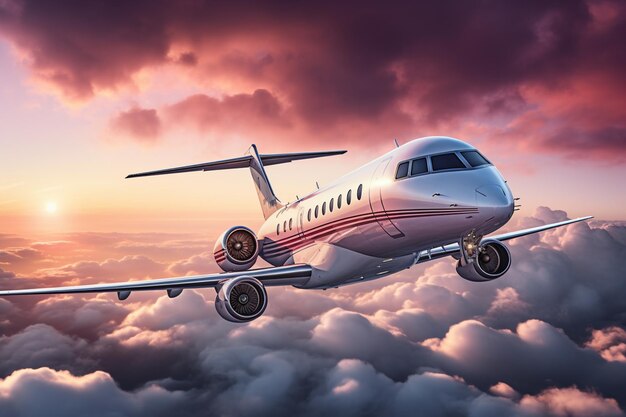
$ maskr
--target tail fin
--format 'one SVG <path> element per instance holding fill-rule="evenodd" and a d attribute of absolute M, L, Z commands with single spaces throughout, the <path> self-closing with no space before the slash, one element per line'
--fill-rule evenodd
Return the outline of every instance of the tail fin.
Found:
<path fill-rule="evenodd" d="M 131 178 L 187 172 L 219 170 L 241 168 L 250 168 L 251 173 L 256 187 L 263 214 L 266 220 L 273 213 L 282 207 L 282 205 L 274 193 L 265 171 L 264 166 L 286 163 L 299 160 L 323 157 L 344 154 L 346 150 L 332 151 L 291 153 L 277 154 L 259 154 L 255 145 L 253 144 L 243 157 L 197 164 L 173 168 L 130 174 L 125 178 Z"/>
<path fill-rule="evenodd" d="M 262 160 L 255 145 L 253 143 L 245 154 L 251 156 L 249 168 L 255 185 L 262 210 L 265 219 L 269 218 L 272 214 L 283 206 L 276 196 L 267 177 Z"/>

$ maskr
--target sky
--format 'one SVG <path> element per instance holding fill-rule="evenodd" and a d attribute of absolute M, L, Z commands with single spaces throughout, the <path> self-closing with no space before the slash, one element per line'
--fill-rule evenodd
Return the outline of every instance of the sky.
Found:
<path fill-rule="evenodd" d="M 221 415 L 342 414 L 414 415 L 416 407 L 426 415 L 623 415 L 626 405 L 621 382 L 626 381 L 626 269 L 626 192 L 626 3 L 612 0 L 417 2 L 341 2 L 73 1 L 0 0 L 0 288 L 104 282 L 218 271 L 209 249 L 220 232 L 235 224 L 258 228 L 263 219 L 248 171 L 236 170 L 124 180 L 129 173 L 241 156 L 253 142 L 264 153 L 347 149 L 346 155 L 269 167 L 267 172 L 280 200 L 287 202 L 333 180 L 400 144 L 427 135 L 455 136 L 476 146 L 498 167 L 522 205 L 507 228 L 526 227 L 590 214 L 595 221 L 512 242 L 513 267 L 504 279 L 483 285 L 461 282 L 450 260 L 438 261 L 374 283 L 326 292 L 272 289 L 265 317 L 247 325 L 224 323 L 215 315 L 212 291 L 188 291 L 174 301 L 160 294 L 140 294 L 121 304 L 110 295 L 0 299 L 0 415 L 38 415 L 63 397 L 75 408 L 60 409 L 59 415 L 84 415 L 95 403 L 104 416 L 113 406 L 127 415 L 156 415 L 174 410 L 191 415 L 205 409 Z"/>

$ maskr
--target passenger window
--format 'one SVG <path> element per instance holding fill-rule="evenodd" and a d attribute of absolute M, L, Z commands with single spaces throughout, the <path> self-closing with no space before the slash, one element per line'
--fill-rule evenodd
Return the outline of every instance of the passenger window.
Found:
<path fill-rule="evenodd" d="M 310 223 L 311 220 L 311 214 L 312 210 L 310 208 L 308 211 L 307 218 Z"/>
<path fill-rule="evenodd" d="M 325 201 L 322 205 L 322 215 L 325 215 L 326 211 L 326 203 Z"/>
<path fill-rule="evenodd" d="M 289 230 L 292 230 L 292 220 L 290 217 L 289 222 Z"/>
<path fill-rule="evenodd" d="M 276 229 L 276 234 L 279 235 L 280 231 L 280 226 L 278 223 Z"/>
<path fill-rule="evenodd" d="M 362 194 L 362 188 L 363 188 L 362 184 L 360 184 L 357 190 L 357 199 L 360 200 L 361 200 Z"/>
<path fill-rule="evenodd" d="M 329 205 L 329 211 L 332 212 L 333 212 L 334 204 L 334 198 L 331 198 Z"/>
<path fill-rule="evenodd" d="M 461 152 L 463 156 L 472 167 L 477 167 L 485 165 L 488 165 L 489 163 L 479 152 L 475 151 L 468 151 L 464 152 Z"/>
<path fill-rule="evenodd" d="M 319 205 L 316 205 L 315 210 L 315 218 L 318 218 L 319 210 Z"/>
<path fill-rule="evenodd" d="M 411 175 L 417 175 L 427 173 L 428 171 L 427 163 L 426 158 L 418 158 L 420 159 L 415 159 L 412 161 L 411 170 Z"/>
<path fill-rule="evenodd" d="M 287 222 L 285 219 L 283 226 L 283 231 L 286 232 L 287 230 Z"/>
<path fill-rule="evenodd" d="M 461 161 L 456 154 L 452 153 L 437 155 L 431 157 L 431 160 L 433 171 L 439 171 L 444 170 L 465 168 L 465 165 Z"/>
<path fill-rule="evenodd" d="M 351 203 L 351 190 L 350 190 L 347 193 L 346 202 L 349 206 Z"/>
<path fill-rule="evenodd" d="M 342 195 L 340 194 L 337 198 L 337 209 L 340 209 L 342 204 Z"/>
<path fill-rule="evenodd" d="M 409 162 L 408 161 L 400 164 L 398 166 L 395 179 L 400 179 L 406 177 L 407 177 L 408 173 L 409 166 Z"/>

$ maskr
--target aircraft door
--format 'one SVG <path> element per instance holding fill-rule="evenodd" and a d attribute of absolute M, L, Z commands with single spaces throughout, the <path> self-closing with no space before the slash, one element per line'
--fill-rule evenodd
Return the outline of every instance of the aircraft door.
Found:
<path fill-rule="evenodd" d="M 384 175 L 388 167 L 392 157 L 388 157 L 380 162 L 373 174 L 369 189 L 369 199 L 371 209 L 378 223 L 388 235 L 394 238 L 399 238 L 405 236 L 392 222 L 389 218 L 385 209 L 382 196 L 382 190 L 389 182 L 385 179 Z"/>
<path fill-rule="evenodd" d="M 301 207 L 298 212 L 297 225 L 297 230 L 299 238 L 302 239 L 304 238 L 304 223 L 305 209 Z"/>

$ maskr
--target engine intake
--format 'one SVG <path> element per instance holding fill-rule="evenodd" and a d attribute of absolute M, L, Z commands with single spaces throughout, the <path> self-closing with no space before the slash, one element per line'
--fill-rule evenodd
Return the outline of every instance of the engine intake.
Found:
<path fill-rule="evenodd" d="M 259 253 L 259 243 L 256 236 L 253 231 L 246 227 L 242 226 L 235 226 L 226 231 L 216 240 L 213 252 L 216 261 L 222 270 L 229 272 L 242 271 L 251 268 L 255 263 Z"/>
<path fill-rule="evenodd" d="M 262 315 L 267 305 L 267 293 L 262 283 L 254 277 L 237 277 L 226 281 L 219 289 L 216 297 L 215 306 L 217 311 L 221 317 L 229 321 L 238 323 L 251 321 Z"/>
<path fill-rule="evenodd" d="M 482 242 L 475 256 L 468 261 L 464 261 L 463 257 L 458 261 L 456 269 L 458 274 L 464 279 L 477 282 L 490 281 L 500 277 L 507 272 L 511 264 L 511 255 L 507 247 L 497 240 L 487 240 Z"/>

